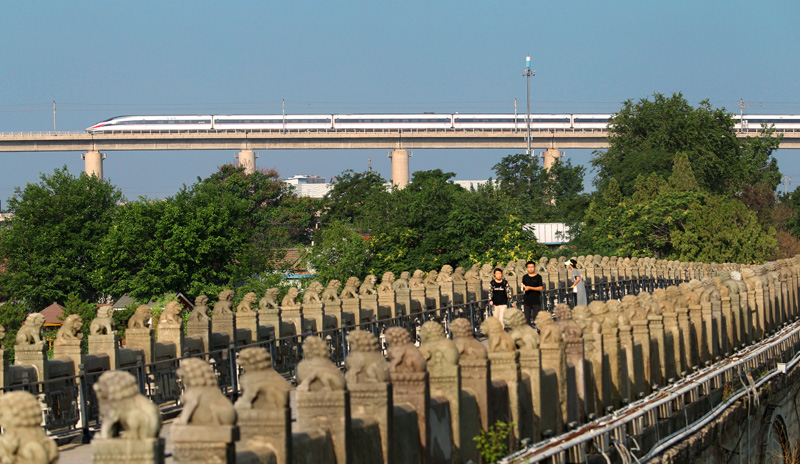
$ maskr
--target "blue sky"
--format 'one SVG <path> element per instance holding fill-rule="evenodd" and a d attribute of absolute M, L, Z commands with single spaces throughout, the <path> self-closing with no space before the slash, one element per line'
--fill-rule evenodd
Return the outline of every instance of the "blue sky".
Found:
<path fill-rule="evenodd" d="M 800 27 L 800 3 L 793 1 L 660 2 L 614 1 L 432 1 L 261 2 L 163 1 L 4 2 L 0 23 L 0 132 L 53 130 L 52 100 L 57 101 L 57 130 L 80 131 L 100 120 L 122 114 L 279 113 L 284 98 L 288 112 L 512 112 L 514 97 L 524 112 L 525 80 L 521 75 L 526 55 L 531 55 L 537 75 L 532 81 L 532 112 L 613 112 L 623 100 L 680 91 L 694 104 L 705 98 L 736 112 L 739 98 L 746 100 L 752 113 L 800 113 Z M 234 159 L 234 151 L 199 151 L 195 152 L 109 152 L 104 174 L 131 199 L 140 195 L 165 196 Z M 258 167 L 275 167 L 283 177 L 303 173 L 331 177 L 346 169 L 365 170 L 370 157 L 374 168 L 388 178 L 391 169 L 384 149 L 346 151 L 261 151 Z M 76 175 L 84 169 L 79 153 L 0 153 L 0 198 L 64 164 Z M 456 172 L 459 179 L 483 179 L 492 175 L 491 167 L 508 151 L 486 150 L 414 150 L 411 170 L 439 168 Z M 800 183 L 800 152 L 786 150 L 777 152 L 781 171 L 794 178 L 791 188 Z M 574 163 L 588 164 L 589 150 L 567 152 Z"/>

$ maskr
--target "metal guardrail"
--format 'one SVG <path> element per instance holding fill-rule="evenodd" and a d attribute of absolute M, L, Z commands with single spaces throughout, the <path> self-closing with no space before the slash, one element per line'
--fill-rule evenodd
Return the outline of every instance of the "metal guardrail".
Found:
<path fill-rule="evenodd" d="M 191 357 L 201 357 L 208 360 L 214 369 L 221 391 L 234 401 L 238 395 L 238 378 L 242 369 L 236 361 L 239 350 L 251 347 L 264 347 L 270 352 L 274 369 L 294 384 L 297 366 L 303 358 L 302 341 L 309 336 L 321 336 L 329 345 L 332 361 L 343 369 L 348 352 L 347 334 L 355 329 L 372 332 L 380 341 L 381 351 L 385 354 L 387 348 L 383 334 L 387 328 L 397 326 L 406 328 L 418 339 L 418 328 L 427 321 L 434 320 L 443 324 L 446 334 L 451 338 L 450 323 L 457 318 L 468 318 L 477 338 L 484 338 L 479 326 L 486 316 L 491 315 L 491 307 L 488 300 L 480 300 L 352 325 L 261 341 L 247 345 L 232 344 L 225 348 L 145 364 L 140 358 L 138 365 L 121 368 L 132 373 L 138 380 L 140 392 L 159 405 L 164 414 L 179 409 L 182 386 L 176 372 L 181 360 Z M 29 382 L 0 389 L 0 391 L 26 390 L 39 398 L 45 412 L 45 431 L 54 436 L 73 436 L 81 433 L 87 442 L 92 431 L 99 426 L 99 412 L 93 386 L 103 372 L 86 372 L 82 364 L 77 375 L 60 377 L 36 382 Z M 601 282 L 587 287 L 588 301 L 618 299 L 623 296 L 678 284 L 677 280 L 646 278 Z M 564 303 L 574 306 L 576 296 L 565 286 L 542 291 L 542 309 L 552 311 L 557 304 Z M 514 303 L 519 306 L 523 295 L 519 294 L 514 296 Z"/>
<path fill-rule="evenodd" d="M 656 456 L 684 438 L 703 428 L 744 396 L 756 395 L 757 389 L 771 379 L 790 370 L 800 362 L 800 320 L 786 326 L 771 337 L 742 349 L 731 356 L 690 375 L 610 414 L 583 425 L 571 431 L 536 444 L 500 460 L 504 464 L 547 462 L 557 463 L 584 462 L 592 455 L 605 457 L 608 462 L 610 456 L 620 457 L 624 462 L 643 462 Z M 703 400 L 710 404 L 709 410 L 696 420 L 690 421 L 688 407 Z M 643 442 L 635 439 L 648 430 L 656 434 L 657 442 L 647 449 L 642 449 Z M 676 417 L 685 425 L 675 430 L 670 430 L 670 421 Z M 778 363 L 785 363 L 782 369 Z"/>

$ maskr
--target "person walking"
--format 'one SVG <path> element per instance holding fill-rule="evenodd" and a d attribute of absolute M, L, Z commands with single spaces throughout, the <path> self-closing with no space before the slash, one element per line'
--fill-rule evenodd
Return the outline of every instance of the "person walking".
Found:
<path fill-rule="evenodd" d="M 541 301 L 541 293 L 543 289 L 543 277 L 536 272 L 536 265 L 534 261 L 528 261 L 526 265 L 527 270 L 527 274 L 523 275 L 522 280 L 522 289 L 524 293 L 523 299 L 524 303 L 523 309 L 528 323 L 532 324 L 536 317 L 538 312 L 542 310 Z"/>
<path fill-rule="evenodd" d="M 564 263 L 571 270 L 572 282 L 570 287 L 576 295 L 577 303 L 575 304 L 586 306 L 587 304 L 587 298 L 585 284 L 580 272 L 577 268 L 577 261 L 574 259 L 570 259 Z"/>
<path fill-rule="evenodd" d="M 500 320 L 504 328 L 504 323 L 503 318 L 505 310 L 510 306 L 513 306 L 511 289 L 508 281 L 504 278 L 502 269 L 496 268 L 493 272 L 494 279 L 490 282 L 492 290 L 489 303 L 493 310 L 493 316 Z"/>

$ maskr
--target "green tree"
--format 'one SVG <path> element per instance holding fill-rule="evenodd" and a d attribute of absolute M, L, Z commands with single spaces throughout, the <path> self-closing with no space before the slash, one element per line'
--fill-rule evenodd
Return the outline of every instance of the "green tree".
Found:
<path fill-rule="evenodd" d="M 385 202 L 390 193 L 386 186 L 386 181 L 380 174 L 371 171 L 357 172 L 347 170 L 338 175 L 332 189 L 325 197 L 322 203 L 323 213 L 322 222 L 344 221 L 352 223 L 359 230 L 368 233 L 376 222 L 382 220 L 377 213 L 379 203 Z"/>
<path fill-rule="evenodd" d="M 220 189 L 207 188 L 196 185 L 185 187 L 175 196 L 164 201 L 143 199 L 121 207 L 114 225 L 103 239 L 98 259 L 99 267 L 94 277 L 104 285 L 105 291 L 113 295 L 128 293 L 144 301 L 155 295 L 180 291 L 193 295 L 204 293 L 215 294 L 220 289 L 252 274 L 255 270 L 241 264 L 240 253 L 248 247 L 250 237 L 246 225 L 241 222 L 250 204 Z"/>
<path fill-rule="evenodd" d="M 712 108 L 708 100 L 701 101 L 697 108 L 692 107 L 680 93 L 667 97 L 656 92 L 651 99 L 631 100 L 625 101 L 622 108 L 610 121 L 608 150 L 594 152 L 592 164 L 598 171 L 595 183 L 602 191 L 612 179 L 616 179 L 624 196 L 630 196 L 633 192 L 636 178 L 641 173 L 654 173 L 665 179 L 671 174 L 676 153 L 684 153 L 690 161 L 692 171 L 700 187 L 718 194 L 735 194 L 745 183 L 757 181 L 776 185 L 780 178 L 772 153 L 779 142 L 770 131 L 763 131 L 759 137 L 741 141 L 736 138 L 733 119 L 725 110 Z"/>
<path fill-rule="evenodd" d="M 588 198 L 582 194 L 585 169 L 581 166 L 573 166 L 570 160 L 556 160 L 549 170 L 545 170 L 536 160 L 525 154 L 507 155 L 493 167 L 499 188 L 518 202 L 523 220 L 530 222 L 574 222 L 580 220 L 588 204 Z"/>
<path fill-rule="evenodd" d="M 65 301 L 68 294 L 75 293 L 82 300 L 96 300 L 101 289 L 92 278 L 97 266 L 94 257 L 105 234 L 112 225 L 114 213 L 123 197 L 117 188 L 95 177 L 84 174 L 75 177 L 64 167 L 49 175 L 43 174 L 39 183 L 28 184 L 24 189 L 17 187 L 7 206 L 15 213 L 0 234 L 0 260 L 5 262 L 7 273 L 2 275 L 0 285 L 4 287 L 9 295 L 24 300 L 39 309 L 54 301 Z"/>
<path fill-rule="evenodd" d="M 344 283 L 348 277 L 353 276 L 362 277 L 366 275 L 370 258 L 370 247 L 367 241 L 349 224 L 339 221 L 324 225 L 315 235 L 315 243 L 308 257 L 310 266 L 316 271 L 317 279 L 326 282 L 332 279 L 337 279 Z"/>

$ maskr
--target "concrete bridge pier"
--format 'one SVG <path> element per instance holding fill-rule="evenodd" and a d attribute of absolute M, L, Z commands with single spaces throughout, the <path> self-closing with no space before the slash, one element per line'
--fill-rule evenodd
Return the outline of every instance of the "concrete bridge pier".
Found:
<path fill-rule="evenodd" d="M 563 155 L 563 153 L 556 149 L 551 148 L 543 152 L 543 168 L 548 171 L 555 162 L 556 160 L 560 160 Z"/>
<path fill-rule="evenodd" d="M 256 159 L 259 156 L 253 152 L 253 150 L 248 149 L 244 149 L 236 155 L 237 160 L 240 167 L 244 167 L 244 171 L 245 175 L 254 174 L 256 167 Z"/>
<path fill-rule="evenodd" d="M 412 156 L 411 152 L 404 149 L 395 149 L 387 155 L 391 160 L 391 181 L 393 186 L 402 189 L 409 183 L 409 157 Z"/>
<path fill-rule="evenodd" d="M 82 158 L 85 162 L 85 173 L 89 176 L 96 175 L 101 181 L 103 178 L 103 161 L 106 157 L 106 155 L 94 150 L 86 153 L 82 155 Z"/>

